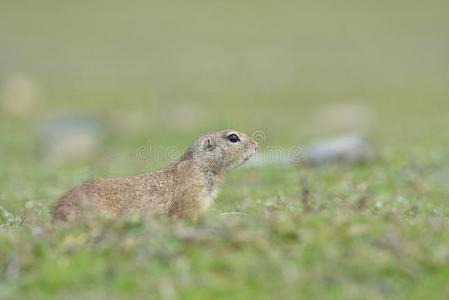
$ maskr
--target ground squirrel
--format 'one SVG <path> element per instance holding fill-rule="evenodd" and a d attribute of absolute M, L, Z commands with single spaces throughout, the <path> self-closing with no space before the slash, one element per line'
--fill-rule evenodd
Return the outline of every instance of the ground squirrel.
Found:
<path fill-rule="evenodd" d="M 97 179 L 89 181 L 65 193 L 55 204 L 52 212 L 54 220 L 76 219 L 88 212 L 104 212 L 112 216 L 118 216 L 131 213 L 142 214 L 161 214 L 176 217 L 186 217 L 196 219 L 207 210 L 217 194 L 226 172 L 246 162 L 256 151 L 258 144 L 247 135 L 235 130 L 226 129 L 206 134 L 198 138 L 177 161 L 166 168 L 141 175 L 135 176 L 106 179 Z"/>

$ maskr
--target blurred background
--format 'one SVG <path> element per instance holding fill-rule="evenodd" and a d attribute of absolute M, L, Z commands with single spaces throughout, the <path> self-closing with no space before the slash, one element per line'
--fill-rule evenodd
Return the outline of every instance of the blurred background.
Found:
<path fill-rule="evenodd" d="M 448 299 L 449 231 L 449 186 L 449 1 L 354 1 L 98 1 L 4 1 L 0 1 L 0 299 L 144 299 L 151 295 L 156 299 L 294 299 L 300 294 L 306 299 Z M 259 137 L 261 152 L 274 154 L 249 160 L 253 166 L 232 171 L 217 201 L 202 222 L 128 219 L 105 223 L 53 225 L 48 221 L 51 204 L 68 188 L 90 178 L 139 174 L 168 164 L 201 133 L 229 126 Z M 288 164 L 292 154 L 306 160 L 311 167 Z"/>
<path fill-rule="evenodd" d="M 380 152 L 408 156 L 442 155 L 447 149 L 449 118 L 449 25 L 447 1 L 346 1 L 342 2 L 290 1 L 188 1 L 111 1 L 68 2 L 46 1 L 3 1 L 0 5 L 0 178 L 4 195 L 9 195 L 6 207 L 20 207 L 26 198 L 42 195 L 44 201 L 51 201 L 63 188 L 92 176 L 112 176 L 138 173 L 167 164 L 167 157 L 151 157 L 143 162 L 135 154 L 149 142 L 159 146 L 187 146 L 199 133 L 225 127 L 233 127 L 249 133 L 259 130 L 265 133 L 264 146 L 300 147 L 319 137 L 354 132 L 362 133 L 379 146 Z M 26 196 L 17 196 L 17 189 Z"/>

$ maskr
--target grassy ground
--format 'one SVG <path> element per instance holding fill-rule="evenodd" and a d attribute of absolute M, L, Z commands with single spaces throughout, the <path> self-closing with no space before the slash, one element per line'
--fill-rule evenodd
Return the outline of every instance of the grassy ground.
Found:
<path fill-rule="evenodd" d="M 88 4 L 53 1 L 3 1 L 0 5 L 0 79 L 2 84 L 18 74 L 35 84 L 39 101 L 26 114 L 16 116 L 0 109 L 0 299 L 103 299 L 142 298 L 158 299 L 195 298 L 279 299 L 447 299 L 449 295 L 449 145 L 449 84 L 449 25 L 447 1 L 347 1 L 343 3 L 285 2 L 148 2 L 92 1 Z M 267 135 L 261 150 L 271 147 L 301 147 L 314 138 L 354 130 L 366 133 L 380 151 L 377 160 L 360 166 L 311 168 L 277 165 L 242 168 L 232 173 L 212 210 L 199 223 L 143 220 L 133 217 L 120 220 L 98 220 L 82 225 L 51 226 L 48 213 L 51 203 L 68 187 L 93 176 L 115 176 L 141 173 L 167 164 L 167 157 L 139 160 L 136 153 L 149 139 L 153 145 L 184 147 L 199 133 L 222 127 L 235 127 L 247 132 L 261 130 Z M 42 118 L 62 111 L 93 112 L 103 118 L 107 133 L 102 148 L 92 157 L 59 165 L 48 164 L 38 144 L 38 128 Z"/>

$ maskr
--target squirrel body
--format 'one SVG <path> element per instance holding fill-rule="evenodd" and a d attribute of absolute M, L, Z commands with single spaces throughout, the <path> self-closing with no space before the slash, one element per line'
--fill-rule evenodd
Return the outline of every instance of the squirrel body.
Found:
<path fill-rule="evenodd" d="M 114 217 L 129 214 L 160 214 L 175 217 L 187 217 L 195 220 L 207 211 L 218 194 L 221 185 L 227 172 L 248 160 L 255 152 L 258 146 L 256 142 L 245 134 L 235 130 L 225 129 L 206 134 L 198 138 L 187 150 L 180 159 L 165 168 L 141 175 L 104 179 L 95 179 L 84 183 L 70 190 L 60 197 L 54 206 L 52 212 L 54 220 L 77 219 L 90 212 L 103 212 Z"/>

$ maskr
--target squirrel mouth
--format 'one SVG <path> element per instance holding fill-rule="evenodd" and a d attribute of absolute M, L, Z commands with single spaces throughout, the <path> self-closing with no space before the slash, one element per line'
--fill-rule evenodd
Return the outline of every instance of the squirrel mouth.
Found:
<path fill-rule="evenodd" d="M 248 155 L 246 155 L 243 160 L 245 162 L 249 160 L 255 153 L 255 151 L 250 152 Z"/>

